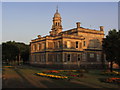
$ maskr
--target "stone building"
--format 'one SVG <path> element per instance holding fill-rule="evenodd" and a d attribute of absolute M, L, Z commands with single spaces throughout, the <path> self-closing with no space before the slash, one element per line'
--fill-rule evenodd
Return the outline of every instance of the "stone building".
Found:
<path fill-rule="evenodd" d="M 30 44 L 31 48 L 30 57 L 30 64 L 33 65 L 43 66 L 60 67 L 70 67 L 74 68 L 83 67 L 101 67 L 102 62 L 104 59 L 102 52 L 102 40 L 104 37 L 104 27 L 102 26 L 100 26 L 100 30 L 94 30 L 86 28 L 81 27 L 81 23 L 79 22 L 76 23 L 76 28 L 70 29 L 71 30 L 62 31 L 62 19 L 57 9 L 55 14 L 54 15 L 53 19 L 53 23 L 51 31 L 49 32 L 50 34 L 43 37 L 42 38 L 39 34 L 37 39 L 31 40 Z"/>

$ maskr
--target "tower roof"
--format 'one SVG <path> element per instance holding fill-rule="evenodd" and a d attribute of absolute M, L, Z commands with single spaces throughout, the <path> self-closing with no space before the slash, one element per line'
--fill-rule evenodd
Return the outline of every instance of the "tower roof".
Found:
<path fill-rule="evenodd" d="M 55 12 L 54 17 L 61 17 L 59 13 L 58 12 L 58 7 L 57 5 L 56 14 Z"/>

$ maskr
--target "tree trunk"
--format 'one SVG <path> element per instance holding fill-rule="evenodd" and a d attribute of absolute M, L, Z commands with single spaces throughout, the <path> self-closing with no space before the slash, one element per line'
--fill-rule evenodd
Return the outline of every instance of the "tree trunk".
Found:
<path fill-rule="evenodd" d="M 18 65 L 20 65 L 20 55 L 19 53 L 18 60 Z"/>
<path fill-rule="evenodd" d="M 110 64 L 110 70 L 112 73 L 113 69 L 113 61 L 111 61 Z"/>

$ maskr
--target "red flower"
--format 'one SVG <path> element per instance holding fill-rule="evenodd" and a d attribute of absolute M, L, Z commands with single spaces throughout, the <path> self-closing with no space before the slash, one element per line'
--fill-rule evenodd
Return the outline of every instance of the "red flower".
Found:
<path fill-rule="evenodd" d="M 78 75 L 70 75 L 76 77 Z"/>

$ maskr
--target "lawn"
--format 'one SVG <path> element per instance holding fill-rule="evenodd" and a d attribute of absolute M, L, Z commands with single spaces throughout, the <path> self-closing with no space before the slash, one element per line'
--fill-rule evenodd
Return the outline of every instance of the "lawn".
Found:
<path fill-rule="evenodd" d="M 49 76 L 49 74 L 56 75 L 60 75 L 69 77 L 71 80 L 74 80 L 82 82 L 89 84 L 95 85 L 96 86 L 106 88 L 118 88 L 120 84 L 120 83 L 118 84 L 117 82 L 116 84 L 103 82 L 101 81 L 107 78 L 113 77 L 117 77 L 120 78 L 120 76 L 118 75 L 113 75 L 115 76 L 111 75 L 107 76 L 109 75 L 102 75 L 101 72 L 103 71 L 97 70 L 91 70 L 88 72 L 76 72 L 72 71 L 74 72 L 70 71 L 66 71 L 58 73 L 48 73 Z M 58 71 L 60 70 L 55 70 Z M 77 75 L 78 73 L 78 77 Z"/>
<path fill-rule="evenodd" d="M 29 66 L 18 66 L 20 67 L 12 68 L 4 68 L 4 74 L 5 72 L 7 77 L 11 77 L 13 78 L 15 77 L 19 79 L 15 79 L 23 82 L 22 83 L 26 84 L 27 82 L 28 88 L 29 86 L 28 84 L 33 85 L 33 89 L 34 87 L 39 88 L 73 88 L 77 87 L 82 88 L 120 88 L 119 86 L 120 84 L 117 84 L 102 82 L 101 79 L 110 78 L 108 77 L 113 77 L 113 75 L 104 75 L 100 74 L 103 72 L 100 70 L 89 70 L 86 72 L 82 71 L 82 70 L 78 72 L 72 71 L 66 71 L 54 70 L 45 68 L 41 68 Z M 66 76 L 71 79 L 70 80 L 66 79 L 57 79 L 44 76 L 36 75 L 36 73 L 42 73 L 40 72 L 45 73 L 49 75 L 49 74 L 60 76 Z M 49 71 L 53 70 L 51 71 L 57 71 L 56 73 L 54 72 L 49 72 Z M 114 77 L 120 77 L 118 74 L 117 76 Z M 19 83 L 17 80 L 16 83 Z M 60 73 L 57 73 L 58 72 Z M 10 84 L 10 81 L 9 82 Z"/>

